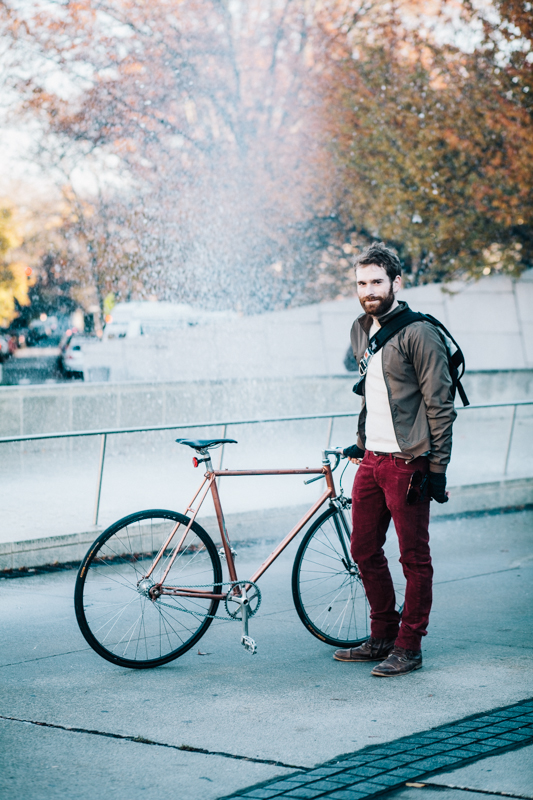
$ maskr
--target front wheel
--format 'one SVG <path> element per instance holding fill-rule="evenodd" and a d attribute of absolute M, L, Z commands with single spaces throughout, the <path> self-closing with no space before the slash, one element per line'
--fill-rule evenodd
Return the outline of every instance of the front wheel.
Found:
<path fill-rule="evenodd" d="M 81 564 L 75 584 L 75 612 L 80 629 L 88 644 L 102 657 L 115 664 L 125 667 L 142 669 L 162 665 L 180 656 L 192 647 L 206 631 L 218 606 L 219 600 L 162 595 L 154 601 L 149 594 L 150 586 L 159 583 L 190 519 L 176 512 L 161 510 L 150 510 L 129 515 L 111 526 L 94 542 Z M 194 521 L 165 580 L 165 586 L 182 587 L 201 587 L 207 592 L 221 593 L 222 573 L 220 561 L 215 545 L 205 530 Z M 176 533 L 150 577 L 144 578 L 157 554 L 176 527 Z"/>
<path fill-rule="evenodd" d="M 352 561 L 350 554 L 350 537 L 349 528 L 342 511 L 334 506 L 322 514 L 309 529 L 302 540 L 294 562 L 292 578 L 292 592 L 297 613 L 304 624 L 312 634 L 327 644 L 347 648 L 357 646 L 370 637 L 370 609 L 357 566 Z"/>

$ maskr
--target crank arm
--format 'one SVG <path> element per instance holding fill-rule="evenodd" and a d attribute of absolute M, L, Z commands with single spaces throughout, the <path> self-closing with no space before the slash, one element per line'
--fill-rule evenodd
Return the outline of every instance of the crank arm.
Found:
<path fill-rule="evenodd" d="M 248 627 L 249 607 L 247 603 L 243 603 L 241 606 L 242 620 L 242 630 L 241 643 L 244 647 L 246 651 L 253 655 L 257 653 L 257 646 L 255 640 L 249 636 Z"/>

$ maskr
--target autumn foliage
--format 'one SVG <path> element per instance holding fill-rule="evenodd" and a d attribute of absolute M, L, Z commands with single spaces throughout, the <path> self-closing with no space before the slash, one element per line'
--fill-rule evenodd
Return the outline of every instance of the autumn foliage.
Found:
<path fill-rule="evenodd" d="M 218 0 L 112 0 L 108 3 L 80 0 L 55 6 L 33 4 L 23 13 L 8 2 L 2 6 L 20 112 L 38 119 L 53 144 L 46 153 L 64 169 L 63 262 L 79 282 L 94 286 L 99 304 L 110 290 L 120 297 L 153 295 L 249 312 L 354 293 L 350 261 L 356 248 L 377 237 L 397 245 L 413 283 L 496 269 L 516 272 L 532 264 L 533 140 L 531 134 L 531 17 L 524 2 L 497 0 L 499 19 L 484 17 L 466 2 L 458 6 L 465 31 L 477 30 L 476 46 L 460 47 L 442 35 L 452 3 L 357 4 L 348 0 L 249 0 L 229 3 Z M 99 190 L 86 198 L 74 193 L 68 176 L 71 165 L 90 159 L 101 179 Z"/>
<path fill-rule="evenodd" d="M 532 64 L 518 50 L 507 65 L 491 39 L 495 34 L 494 26 L 485 25 L 485 40 L 470 54 L 449 45 L 436 45 L 432 38 L 407 29 L 398 18 L 389 18 L 374 29 L 374 42 L 362 45 L 356 32 L 343 38 L 343 52 L 331 63 L 327 101 L 337 167 L 339 214 L 370 236 L 392 241 L 400 250 L 414 283 L 495 269 L 516 272 L 533 262 L 533 145 L 530 89 Z M 531 41 L 531 17 L 523 30 L 523 41 Z M 500 3 L 500 13 L 506 12 L 505 3 Z M 498 33 L 506 28 L 500 23 Z"/>

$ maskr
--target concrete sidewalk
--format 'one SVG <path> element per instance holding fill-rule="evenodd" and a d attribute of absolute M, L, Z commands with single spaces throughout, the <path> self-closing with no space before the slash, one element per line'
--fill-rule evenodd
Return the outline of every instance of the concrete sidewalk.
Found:
<path fill-rule="evenodd" d="M 467 717 L 452 724 L 438 727 L 382 745 L 371 746 L 337 758 L 309 770 L 302 770 L 231 795 L 220 800 L 324 800 L 365 800 L 378 797 L 394 800 L 398 797 L 415 799 L 417 792 L 412 790 L 427 789 L 431 798 L 440 792 L 450 799 L 460 800 L 461 794 L 474 792 L 480 800 L 484 794 L 491 794 L 520 797 L 531 797 L 533 756 L 533 699 L 484 714 Z M 480 762 L 492 754 L 492 758 L 484 765 Z M 511 766 L 511 775 L 506 771 Z"/>
<path fill-rule="evenodd" d="M 431 800 L 445 796 L 447 800 L 481 800 L 486 793 L 521 798 L 533 798 L 533 744 L 496 756 L 485 758 L 473 764 L 433 776 L 423 785 L 428 791 L 423 793 L 423 798 L 415 787 L 408 787 L 391 795 L 397 800 Z"/>
<path fill-rule="evenodd" d="M 153 671 L 128 671 L 110 665 L 89 649 L 78 631 L 73 611 L 74 570 L 0 581 L 0 620 L 4 646 L 0 655 L 0 722 L 3 745 L 0 755 L 0 790 L 3 800 L 61 798 L 136 800 L 156 793 L 194 800 L 211 800 L 336 759 L 340 755 L 387 743 L 533 697 L 532 645 L 529 632 L 533 600 L 533 546 L 531 539 L 533 511 L 432 522 L 431 531 L 435 573 L 434 609 L 424 651 L 424 668 L 408 677 L 388 681 L 370 678 L 368 665 L 334 663 L 331 648 L 312 637 L 300 623 L 292 604 L 290 577 L 296 542 L 260 581 L 264 601 L 250 628 L 260 650 L 253 658 L 239 646 L 239 626 L 215 621 L 199 645 L 176 661 Z M 238 573 L 245 578 L 272 548 L 260 539 L 239 548 Z M 524 776 L 526 761 L 517 770 Z M 414 791 L 453 791 L 434 788 Z"/>

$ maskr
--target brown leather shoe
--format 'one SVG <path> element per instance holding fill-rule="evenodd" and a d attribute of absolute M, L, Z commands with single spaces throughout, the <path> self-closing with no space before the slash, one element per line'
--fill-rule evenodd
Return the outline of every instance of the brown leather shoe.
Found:
<path fill-rule="evenodd" d="M 360 646 L 356 648 L 342 649 L 335 651 L 333 658 L 340 661 L 347 662 L 358 662 L 381 661 L 393 650 L 395 639 L 381 639 L 371 637 Z"/>
<path fill-rule="evenodd" d="M 422 667 L 422 652 L 405 649 L 400 647 L 394 647 L 388 658 L 372 669 L 371 673 L 373 676 L 384 677 L 388 677 L 407 674 Z"/>

